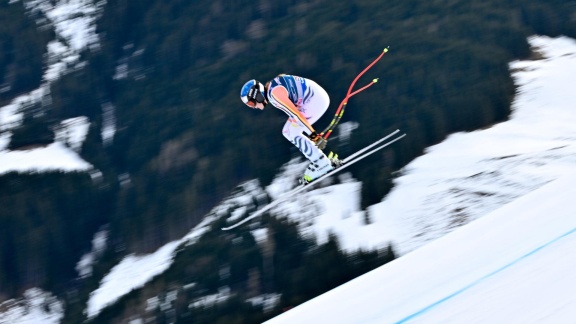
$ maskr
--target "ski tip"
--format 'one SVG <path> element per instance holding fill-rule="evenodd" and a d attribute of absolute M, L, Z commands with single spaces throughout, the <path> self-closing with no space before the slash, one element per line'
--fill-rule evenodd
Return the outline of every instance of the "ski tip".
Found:
<path fill-rule="evenodd" d="M 387 48 L 384 48 L 383 52 L 386 52 L 384 53 L 388 52 L 389 48 L 389 46 L 385 47 Z"/>

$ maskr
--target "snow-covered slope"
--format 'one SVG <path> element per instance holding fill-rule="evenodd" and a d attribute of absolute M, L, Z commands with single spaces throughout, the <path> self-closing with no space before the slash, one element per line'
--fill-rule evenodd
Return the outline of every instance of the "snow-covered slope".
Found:
<path fill-rule="evenodd" d="M 517 323 L 572 323 L 576 316 L 576 271 L 576 258 L 572 257 L 576 249 L 576 205 L 574 185 L 576 181 L 576 173 L 562 177 L 431 243 L 373 271 L 272 319 L 270 323 Z"/>

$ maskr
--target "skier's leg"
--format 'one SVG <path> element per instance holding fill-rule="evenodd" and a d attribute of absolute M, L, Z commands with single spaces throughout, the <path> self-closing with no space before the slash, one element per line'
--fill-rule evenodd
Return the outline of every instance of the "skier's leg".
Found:
<path fill-rule="evenodd" d="M 289 118 L 283 128 L 283 135 L 301 151 L 307 159 L 311 161 L 305 172 L 303 180 L 309 182 L 328 172 L 334 168 L 331 161 L 305 134 L 309 134 L 309 130 L 303 127 L 295 120 Z M 327 92 L 320 86 L 312 80 L 306 80 L 313 94 L 306 99 L 298 108 L 306 118 L 310 124 L 316 123 L 327 110 L 330 102 Z"/>
<path fill-rule="evenodd" d="M 308 137 L 303 134 L 304 128 L 294 121 L 289 119 L 284 126 L 283 130 L 283 134 L 289 141 L 295 145 L 310 162 L 310 163 L 305 172 L 304 179 L 305 181 L 309 182 L 326 173 L 333 169 L 332 163 L 328 158 Z"/>
<path fill-rule="evenodd" d="M 283 130 L 283 136 L 287 139 L 298 148 L 307 159 L 313 162 L 325 154 L 306 136 L 303 133 L 306 129 L 302 127 L 295 121 L 290 118 L 285 124 Z"/>

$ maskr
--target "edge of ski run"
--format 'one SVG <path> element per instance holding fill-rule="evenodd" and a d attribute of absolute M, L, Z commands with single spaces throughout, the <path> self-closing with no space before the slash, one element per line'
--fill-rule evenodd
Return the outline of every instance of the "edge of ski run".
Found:
<path fill-rule="evenodd" d="M 397 129 L 389 134 L 342 160 L 342 165 L 320 177 L 309 183 L 300 185 L 283 194 L 273 201 L 240 221 L 227 227 L 221 229 L 225 231 L 233 229 L 261 215 L 285 200 L 287 198 L 307 189 L 313 187 L 311 186 L 333 175 L 360 160 L 388 146 L 407 135 L 403 134 L 393 139 L 386 141 L 401 131 Z"/>

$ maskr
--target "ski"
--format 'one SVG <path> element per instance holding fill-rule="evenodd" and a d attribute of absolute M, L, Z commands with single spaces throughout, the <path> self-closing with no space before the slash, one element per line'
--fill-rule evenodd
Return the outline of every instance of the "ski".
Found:
<path fill-rule="evenodd" d="M 343 160 L 342 161 L 343 165 L 347 163 L 352 159 L 368 150 L 381 143 L 400 132 L 400 130 L 396 129 L 396 130 L 376 141 L 370 145 L 367 146 L 354 153 Z"/>
<path fill-rule="evenodd" d="M 305 190 L 312 187 L 312 185 L 321 181 L 337 173 L 359 161 L 403 138 L 407 134 L 402 134 L 392 139 L 389 139 L 401 131 L 396 130 L 389 134 L 342 160 L 340 166 L 322 176 L 307 184 L 302 184 L 283 194 L 273 201 L 268 204 L 264 207 L 256 211 L 242 220 L 228 227 L 221 228 L 225 231 L 233 229 L 263 214 L 287 199 L 288 198 Z"/>

